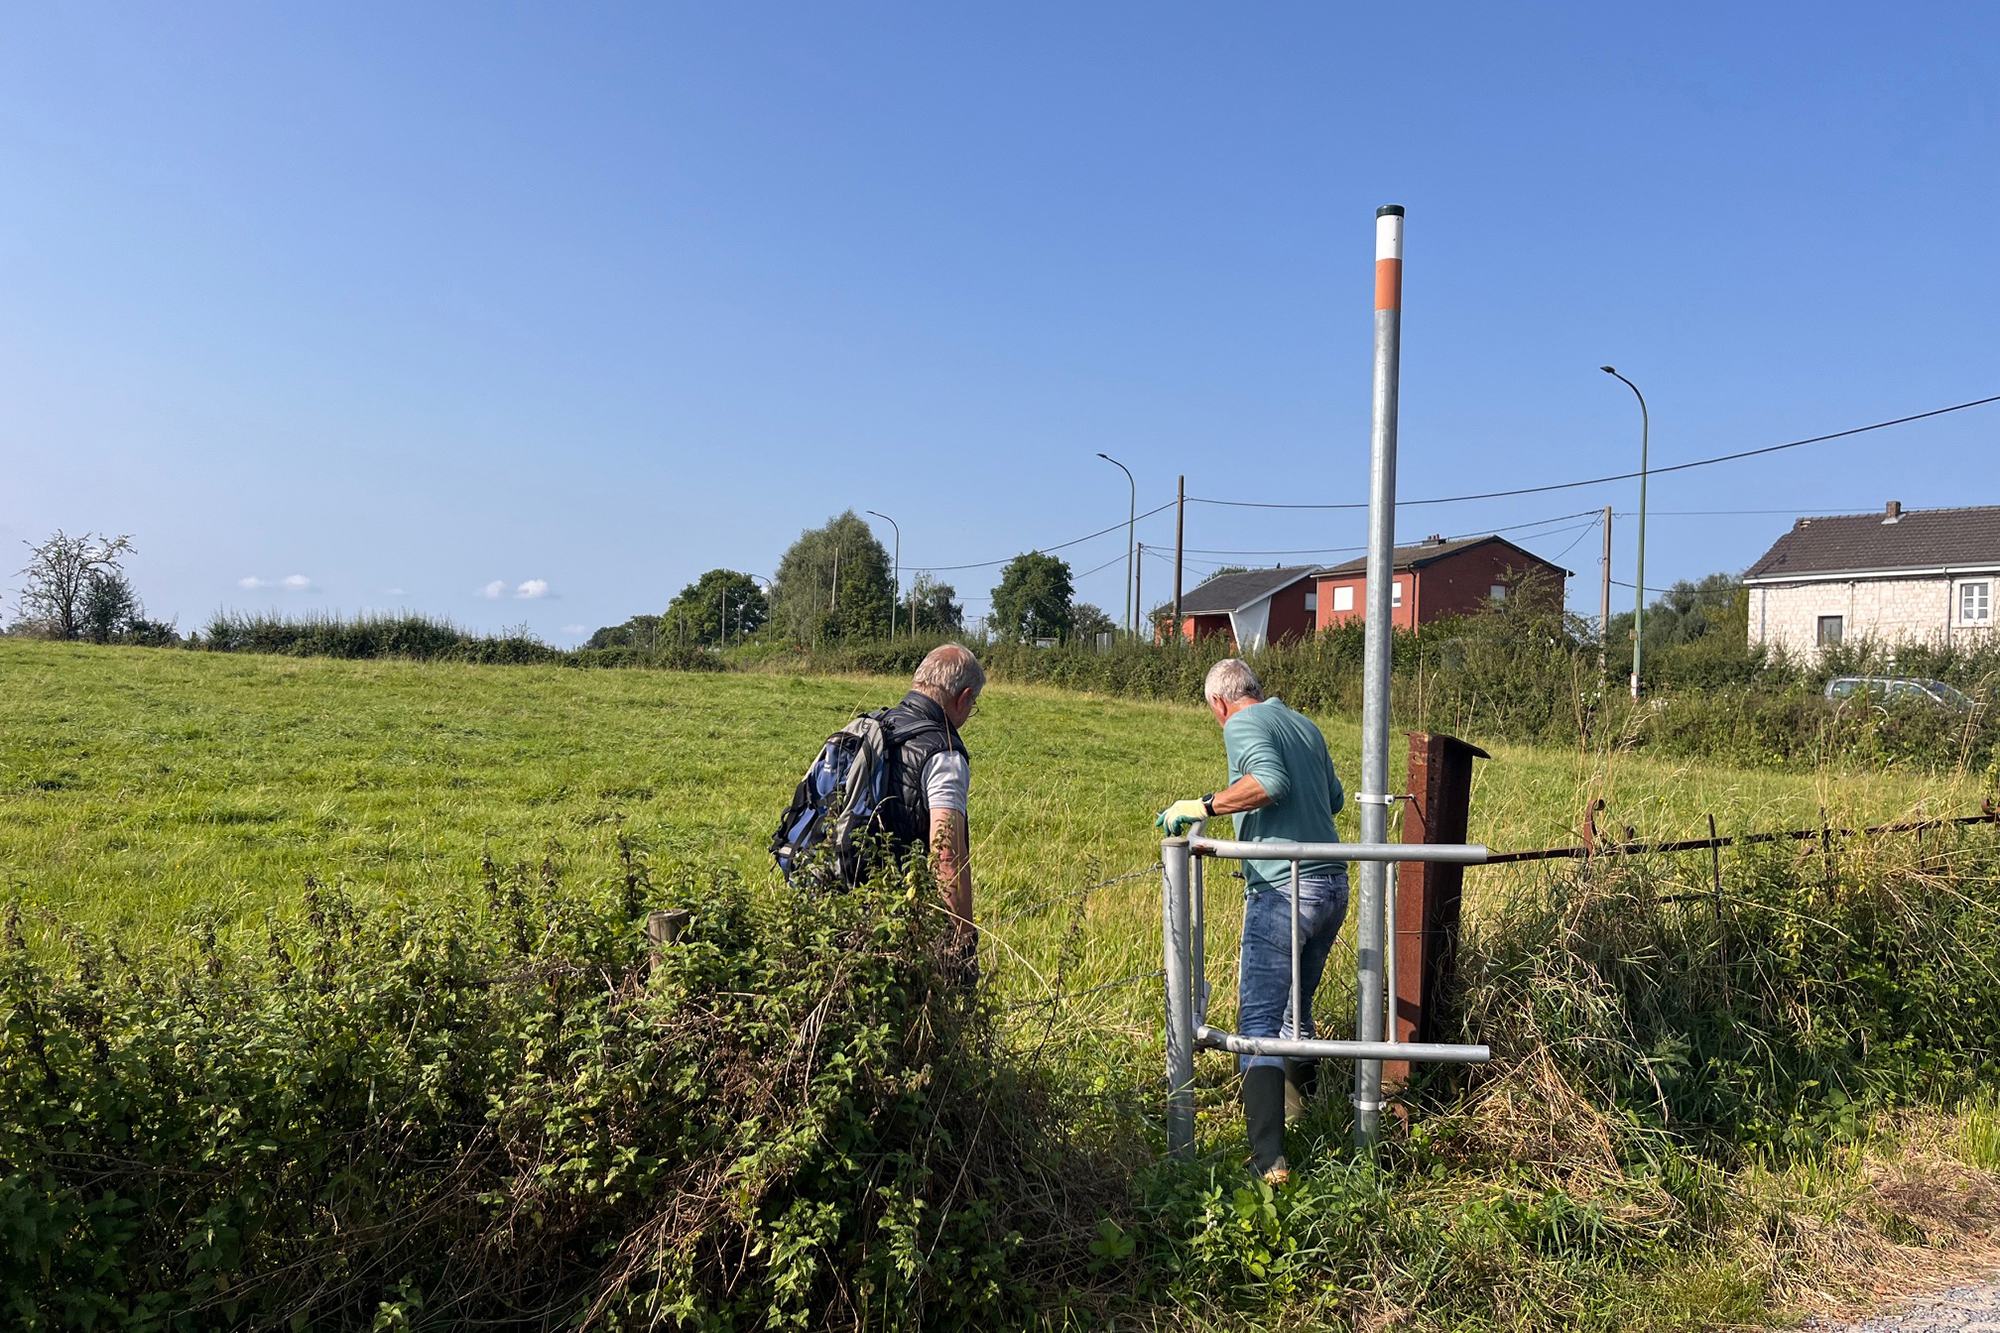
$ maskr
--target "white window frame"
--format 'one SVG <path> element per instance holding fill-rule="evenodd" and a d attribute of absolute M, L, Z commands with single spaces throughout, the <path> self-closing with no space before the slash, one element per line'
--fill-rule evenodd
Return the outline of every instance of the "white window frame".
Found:
<path fill-rule="evenodd" d="M 1496 601 L 1505 601 L 1507 594 L 1507 585 L 1495 583 L 1489 586 L 1489 599 Z"/>
<path fill-rule="evenodd" d="M 1392 595 L 1391 602 L 1392 608 L 1400 608 L 1403 604 L 1403 584 L 1401 580 L 1392 580 Z"/>
<path fill-rule="evenodd" d="M 1333 590 L 1332 608 L 1333 612 L 1351 612 L 1354 608 L 1354 597 L 1355 589 L 1352 584 L 1336 586 Z"/>
<path fill-rule="evenodd" d="M 1815 647 L 1837 646 L 1844 641 L 1844 615 L 1819 615 L 1816 620 L 1815 639 Z M 1830 623 L 1834 632 L 1832 639 L 1827 637 L 1827 629 Z"/>
<path fill-rule="evenodd" d="M 1309 613 L 1316 613 L 1318 606 L 1318 594 L 1316 590 L 1308 590 L 1305 594 L 1305 610 Z"/>
<path fill-rule="evenodd" d="M 1988 626 L 1993 625 L 1992 580 L 1964 580 L 1957 585 L 1956 605 L 1958 624 L 1970 626 Z M 1975 595 L 1978 603 L 1977 614 L 1973 614 Z"/>

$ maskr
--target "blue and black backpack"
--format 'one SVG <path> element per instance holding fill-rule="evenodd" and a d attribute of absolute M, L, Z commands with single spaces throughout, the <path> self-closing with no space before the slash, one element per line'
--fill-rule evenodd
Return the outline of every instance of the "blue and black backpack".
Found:
<path fill-rule="evenodd" d="M 787 881 L 796 885 L 803 880 L 822 887 L 830 881 L 851 886 L 867 877 L 870 844 L 880 841 L 885 805 L 895 799 L 890 771 L 893 741 L 881 721 L 886 709 L 857 718 L 828 738 L 799 783 L 771 841 L 770 850 Z"/>

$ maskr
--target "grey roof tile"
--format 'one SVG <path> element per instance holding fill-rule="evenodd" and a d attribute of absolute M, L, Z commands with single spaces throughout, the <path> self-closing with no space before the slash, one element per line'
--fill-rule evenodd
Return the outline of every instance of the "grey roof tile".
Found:
<path fill-rule="evenodd" d="M 1214 577 L 1184 594 L 1181 603 L 1182 615 L 1233 613 L 1308 576 L 1314 571 L 1312 565 L 1254 570 Z"/>
<path fill-rule="evenodd" d="M 1745 574 L 1745 580 L 1819 574 L 1828 575 L 1909 569 L 1938 569 L 1950 567 L 2000 567 L 2000 505 L 1926 510 L 1906 510 L 1892 523 L 1884 512 L 1800 518 Z"/>

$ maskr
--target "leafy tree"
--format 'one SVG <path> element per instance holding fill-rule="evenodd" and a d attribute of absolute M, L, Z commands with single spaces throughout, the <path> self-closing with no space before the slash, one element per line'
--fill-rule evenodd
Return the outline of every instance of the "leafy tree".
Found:
<path fill-rule="evenodd" d="M 927 572 L 916 575 L 911 586 L 911 605 L 914 628 L 920 634 L 951 635 L 961 633 L 964 627 L 963 606 L 954 600 L 956 593 L 953 585 L 939 582 Z"/>
<path fill-rule="evenodd" d="M 722 645 L 758 632 L 770 619 L 769 606 L 763 593 L 748 574 L 719 568 L 706 571 L 698 580 L 684 587 L 669 605 L 660 625 L 662 636 L 671 636 L 672 641 L 708 646 Z"/>
<path fill-rule="evenodd" d="M 1205 582 L 1225 576 L 1251 572 L 1250 567 L 1238 565 L 1225 565 L 1217 568 L 1202 581 Z"/>
<path fill-rule="evenodd" d="M 1084 603 L 1075 605 L 1072 612 L 1073 621 L 1071 633 L 1078 638 L 1094 638 L 1097 634 L 1114 632 L 1118 626 L 1105 611 L 1093 604 Z"/>
<path fill-rule="evenodd" d="M 1044 553 L 1030 552 L 1017 557 L 1004 568 L 1000 582 L 993 591 L 992 629 L 1000 636 L 1023 639 L 1061 637 L 1071 632 L 1073 621 L 1071 570 L 1067 562 Z"/>
<path fill-rule="evenodd" d="M 1646 607 L 1644 619 L 1645 650 L 1649 654 L 1698 641 L 1712 634 L 1727 633 L 1739 641 L 1747 637 L 1748 597 L 1738 577 L 1719 571 L 1697 580 L 1676 582 Z M 1612 616 L 1608 641 L 1613 659 L 1622 658 L 1629 672 L 1633 615 L 1629 610 Z"/>
<path fill-rule="evenodd" d="M 877 639 L 887 635 L 892 594 L 891 559 L 866 522 L 849 509 L 821 527 L 804 531 L 781 558 L 774 579 L 770 610 L 779 628 L 795 643 L 806 645 L 829 641 Z"/>
<path fill-rule="evenodd" d="M 104 644 L 122 640 L 143 613 L 130 581 L 117 569 L 92 570 L 87 579 L 79 615 L 78 634 L 90 642 Z"/>
<path fill-rule="evenodd" d="M 628 648 L 654 649 L 662 629 L 660 616 L 638 614 L 619 625 L 599 627 L 582 646 L 589 649 Z"/>
<path fill-rule="evenodd" d="M 39 546 L 28 542 L 32 559 L 19 573 L 27 580 L 19 598 L 20 611 L 42 637 L 69 640 L 79 638 L 85 626 L 84 615 L 94 576 L 122 573 L 122 556 L 135 553 L 129 535 L 110 537 L 86 533 L 72 538 L 60 530 Z"/>

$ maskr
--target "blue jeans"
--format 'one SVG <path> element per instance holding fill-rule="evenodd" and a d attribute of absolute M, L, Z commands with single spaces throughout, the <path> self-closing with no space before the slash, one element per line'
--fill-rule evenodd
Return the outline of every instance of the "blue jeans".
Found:
<path fill-rule="evenodd" d="M 1291 908 L 1289 884 L 1267 888 L 1246 899 L 1239 970 L 1239 1032 L 1247 1037 L 1313 1038 L 1312 1000 L 1348 909 L 1349 889 L 1344 865 L 1334 872 L 1302 876 L 1299 882 L 1299 919 L 1302 1035 L 1293 1033 L 1291 1019 Z M 1239 1067 L 1282 1066 L 1283 1057 L 1240 1055 Z"/>

